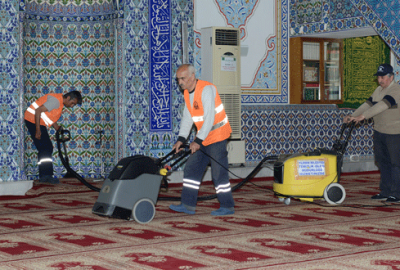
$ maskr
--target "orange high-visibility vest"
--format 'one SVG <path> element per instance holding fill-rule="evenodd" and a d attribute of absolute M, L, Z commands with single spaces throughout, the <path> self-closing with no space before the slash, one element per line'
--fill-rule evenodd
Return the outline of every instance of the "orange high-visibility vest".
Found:
<path fill-rule="evenodd" d="M 209 145 L 213 143 L 222 141 L 230 137 L 232 131 L 224 108 L 219 95 L 216 91 L 215 104 L 214 117 L 214 121 L 212 129 L 202 143 L 205 146 Z M 196 126 L 198 131 L 200 130 L 204 122 L 204 112 L 203 105 L 201 99 L 203 90 L 205 86 L 210 85 L 214 85 L 209 82 L 201 80 L 198 80 L 196 86 L 194 95 L 193 106 L 191 106 L 189 94 L 187 88 L 184 92 L 184 97 L 186 105 L 189 111 Z"/>
<path fill-rule="evenodd" d="M 63 107 L 64 106 L 63 101 L 63 94 L 48 94 L 42 97 L 41 97 L 34 102 L 29 106 L 25 112 L 24 117 L 24 119 L 34 124 L 35 124 L 35 110 L 41 106 L 46 102 L 49 95 L 53 96 L 53 97 L 57 98 L 60 103 L 60 107 L 56 109 L 42 113 L 40 119 L 40 125 L 46 126 L 49 127 L 53 125 L 61 116 Z"/>

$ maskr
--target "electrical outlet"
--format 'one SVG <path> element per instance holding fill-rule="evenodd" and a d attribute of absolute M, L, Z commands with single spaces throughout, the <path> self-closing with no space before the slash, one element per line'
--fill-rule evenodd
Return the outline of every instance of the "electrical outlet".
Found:
<path fill-rule="evenodd" d="M 357 155 L 351 155 L 350 157 L 350 161 L 353 162 L 359 162 L 359 156 Z"/>

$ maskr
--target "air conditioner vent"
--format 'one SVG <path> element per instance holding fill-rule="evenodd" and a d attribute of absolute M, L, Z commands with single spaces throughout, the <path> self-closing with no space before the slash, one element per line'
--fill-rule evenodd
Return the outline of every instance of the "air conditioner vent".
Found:
<path fill-rule="evenodd" d="M 216 45 L 223 45 L 234 46 L 238 46 L 239 42 L 238 35 L 238 31 L 236 30 L 220 29 L 216 29 L 215 32 L 215 39 Z"/>
<path fill-rule="evenodd" d="M 240 94 L 220 94 L 221 102 L 223 103 L 232 131 L 231 138 L 238 139 L 242 138 L 241 137 L 241 113 L 240 108 L 241 104 L 240 97 L 241 99 Z"/>

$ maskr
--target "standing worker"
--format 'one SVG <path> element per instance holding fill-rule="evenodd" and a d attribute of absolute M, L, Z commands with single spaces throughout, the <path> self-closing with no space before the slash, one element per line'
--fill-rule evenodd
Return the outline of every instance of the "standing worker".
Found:
<path fill-rule="evenodd" d="M 381 64 L 376 74 L 379 85 L 370 97 L 352 114 L 344 117 L 344 124 L 353 121 L 357 123 L 366 119 L 373 118 L 374 122 L 374 131 L 373 138 L 375 159 L 380 170 L 381 175 L 380 184 L 380 193 L 371 197 L 374 200 L 386 200 L 386 202 L 400 202 L 400 104 L 400 85 L 394 79 L 393 67 L 389 64 Z"/>
<path fill-rule="evenodd" d="M 187 139 L 194 122 L 197 129 L 196 137 L 189 147 L 191 151 L 191 155 L 185 164 L 183 182 L 183 186 L 180 205 L 170 205 L 170 209 L 179 212 L 190 214 L 195 214 L 198 194 L 202 178 L 207 166 L 211 161 L 211 166 L 212 178 L 220 204 L 220 208 L 211 212 L 211 215 L 218 216 L 234 214 L 234 202 L 227 169 L 228 167 L 228 161 L 226 145 L 232 131 L 229 122 L 219 95 L 215 86 L 209 82 L 196 79 L 194 66 L 189 64 L 185 64 L 178 67 L 176 78 L 180 88 L 184 91 L 185 106 L 181 123 L 178 140 L 173 147 L 174 152 L 182 151 L 181 146 Z"/>
<path fill-rule="evenodd" d="M 45 96 L 41 97 L 30 105 L 25 112 L 24 118 L 26 126 L 38 151 L 39 179 L 40 182 L 46 182 L 54 184 L 58 184 L 59 180 L 53 177 L 53 162 L 52 158 L 53 150 L 53 145 L 50 139 L 47 129 L 52 125 L 57 131 L 62 127 L 57 124 L 57 120 L 61 117 L 63 107 L 71 108 L 78 104 L 82 104 L 82 97 L 79 91 L 72 91 L 66 94 L 46 94 Z"/>

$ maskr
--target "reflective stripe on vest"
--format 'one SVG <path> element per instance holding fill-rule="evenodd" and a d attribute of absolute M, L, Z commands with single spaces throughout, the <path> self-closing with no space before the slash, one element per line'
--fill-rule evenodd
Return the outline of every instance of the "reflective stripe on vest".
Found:
<path fill-rule="evenodd" d="M 49 111 L 41 113 L 40 120 L 40 124 L 49 127 L 51 126 L 60 118 L 64 104 L 63 103 L 63 94 L 47 94 L 34 102 L 29 106 L 25 112 L 24 119 L 34 124 L 35 124 L 35 115 L 36 111 L 35 110 L 41 106 L 46 102 L 47 102 L 47 98 L 49 95 L 52 96 L 58 100 L 60 104 L 59 108 L 54 109 L 49 112 Z"/>
<path fill-rule="evenodd" d="M 199 117 L 194 116 L 193 118 L 192 116 L 192 120 L 196 123 L 196 122 L 200 122 L 204 121 L 204 116 L 197 116 Z M 217 114 L 223 111 L 224 109 L 224 108 L 223 104 L 221 104 L 216 108 L 215 109 L 215 114 Z M 225 124 L 227 121 L 227 118 L 225 118 L 224 120 L 226 119 L 226 120 Z M 214 126 L 212 130 L 215 129 Z"/>
<path fill-rule="evenodd" d="M 211 132 L 212 131 L 218 128 L 223 126 L 224 125 L 228 123 L 228 119 L 226 116 L 222 121 L 212 126 L 214 127 L 211 128 Z"/>
<path fill-rule="evenodd" d="M 50 126 L 54 123 L 43 111 L 41 114 L 41 118 L 44 122 L 47 125 L 45 126 Z M 34 115 L 35 115 L 35 109 L 37 109 L 39 107 L 35 101 L 34 103 L 30 104 L 35 108 L 33 109 L 30 107 L 27 108 L 27 111 Z"/>

